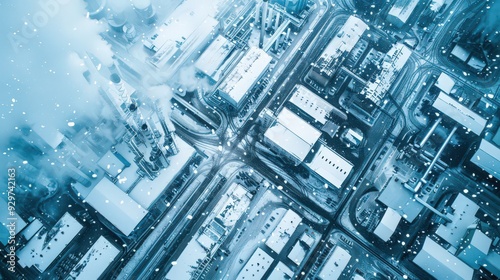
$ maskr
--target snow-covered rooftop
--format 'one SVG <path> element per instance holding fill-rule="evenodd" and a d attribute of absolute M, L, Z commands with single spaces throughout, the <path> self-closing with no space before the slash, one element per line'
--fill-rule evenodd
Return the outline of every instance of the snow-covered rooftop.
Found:
<path fill-rule="evenodd" d="M 103 178 L 93 189 L 85 199 L 91 206 L 109 221 L 125 235 L 129 235 L 146 215 L 149 212 L 145 209 L 120 189 L 107 178 Z"/>
<path fill-rule="evenodd" d="M 186 165 L 195 153 L 195 149 L 179 137 L 176 137 L 176 143 L 180 153 L 169 157 L 170 165 L 165 169 L 161 170 L 159 176 L 152 181 L 147 178 L 143 178 L 132 190 L 128 195 L 145 209 L 149 209 L 151 206 L 170 184 L 177 175 Z"/>
<path fill-rule="evenodd" d="M 500 180 L 500 148 L 499 148 L 486 140 L 482 139 L 479 148 L 476 152 L 471 158 L 471 162 L 475 164 L 496 178 Z"/>
<path fill-rule="evenodd" d="M 293 90 L 292 96 L 289 101 L 314 119 L 322 124 L 325 124 L 327 120 L 326 117 L 334 108 L 331 104 L 305 87 L 301 85 L 297 85 Z"/>
<path fill-rule="evenodd" d="M 44 272 L 57 257 L 77 235 L 83 227 L 77 220 L 68 213 L 65 213 L 61 218 L 50 230 L 44 231 L 39 231 L 36 236 L 29 241 L 24 247 L 17 252 L 17 256 L 19 257 L 19 264 L 23 267 L 34 267 L 41 272 Z"/>
<path fill-rule="evenodd" d="M 441 90 L 442 91 L 448 94 L 450 93 L 455 84 L 455 82 L 451 77 L 444 73 L 441 73 L 438 78 L 436 82 L 435 81 L 435 86 Z"/>
<path fill-rule="evenodd" d="M 262 279 L 264 275 L 270 267 L 273 261 L 272 257 L 261 249 L 262 248 L 257 248 L 251 257 L 239 273 L 236 279 L 239 280 L 249 280 L 249 279 L 253 280 Z"/>
<path fill-rule="evenodd" d="M 312 147 L 314 145 L 321 135 L 320 131 L 316 129 L 304 120 L 286 108 L 283 109 L 278 116 L 276 121 L 272 126 L 268 128 L 264 135 L 266 139 L 270 141 L 294 157 L 297 161 L 302 162 Z"/>
<path fill-rule="evenodd" d="M 328 280 L 334 280 L 339 279 L 343 271 L 349 262 L 351 258 L 351 256 L 348 251 L 341 247 L 336 246 L 333 252 L 329 257 L 317 276 L 319 279 Z"/>
<path fill-rule="evenodd" d="M 437 279 L 472 279 L 474 270 L 448 251 L 442 247 L 437 243 L 428 237 L 426 237 L 423 247 L 412 261 L 429 274 Z"/>
<path fill-rule="evenodd" d="M 396 1 L 391 8 L 388 13 L 387 18 L 388 21 L 394 24 L 398 27 L 402 27 L 407 21 L 419 2 L 419 0 L 396 0 Z"/>
<path fill-rule="evenodd" d="M 349 175 L 353 167 L 353 165 L 334 151 L 325 146 L 322 143 L 319 147 L 317 152 L 314 157 L 310 163 L 306 163 L 306 166 L 337 188 L 341 188 L 343 183 Z"/>
<path fill-rule="evenodd" d="M 289 240 L 291 236 L 299 225 L 302 219 L 298 214 L 293 211 L 289 209 L 282 218 L 267 240 L 265 244 L 271 249 L 278 254 L 279 254 Z"/>
<path fill-rule="evenodd" d="M 272 272 L 267 279 L 268 280 L 277 280 L 292 279 L 293 275 L 294 275 L 293 271 L 280 261 L 275 267 Z"/>
<path fill-rule="evenodd" d="M 306 251 L 302 246 L 300 243 L 299 239 L 295 244 L 290 252 L 287 257 L 294 263 L 298 266 L 301 264 L 305 257 L 307 252 Z"/>
<path fill-rule="evenodd" d="M 125 165 L 115 154 L 110 151 L 109 151 L 98 161 L 98 165 L 104 170 L 112 176 L 115 177 L 119 174 L 125 169 Z"/>
<path fill-rule="evenodd" d="M 445 224 L 440 224 L 436 231 L 436 235 L 440 237 L 452 245 L 453 247 L 458 248 L 463 238 L 466 233 L 468 227 L 474 223 L 477 219 L 475 216 L 478 210 L 479 210 L 479 206 L 471 200 L 462 194 L 459 194 L 454 201 L 450 207 L 454 210 L 453 214 L 449 214 L 447 215 L 452 221 Z"/>
<path fill-rule="evenodd" d="M 468 129 L 477 135 L 480 135 L 483 130 L 485 126 L 487 121 L 479 115 L 463 105 L 454 99 L 446 93 L 441 92 L 433 103 L 433 107 L 440 111 Z"/>
<path fill-rule="evenodd" d="M 266 70 L 272 59 L 273 58 L 260 48 L 252 47 L 248 51 L 241 59 L 238 63 L 225 78 L 218 87 L 219 93 L 231 103 L 234 107 L 239 107 L 244 99 L 248 92 Z"/>
<path fill-rule="evenodd" d="M 397 212 L 391 208 L 387 208 L 380 222 L 374 231 L 374 233 L 384 241 L 387 242 L 393 234 L 395 231 L 401 219 L 401 215 Z"/>
<path fill-rule="evenodd" d="M 86 253 L 75 266 L 72 270 L 69 275 L 73 279 L 79 280 L 94 279 L 98 279 L 107 268 L 114 260 L 116 258 L 120 251 L 104 237 L 100 236 L 98 239 Z"/>
<path fill-rule="evenodd" d="M 217 73 L 218 69 L 222 66 L 229 55 L 234 48 L 235 44 L 230 41 L 221 35 L 219 35 L 209 46 L 198 59 L 196 63 L 195 62 L 195 67 L 199 70 L 212 78 L 213 80 L 218 81 L 218 77 Z"/>

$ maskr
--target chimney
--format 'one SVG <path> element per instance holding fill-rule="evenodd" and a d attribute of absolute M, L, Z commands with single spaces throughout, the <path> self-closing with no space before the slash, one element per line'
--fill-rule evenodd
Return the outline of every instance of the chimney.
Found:
<path fill-rule="evenodd" d="M 264 39 L 266 26 L 268 10 L 268 0 L 263 0 L 262 6 L 261 25 L 261 30 L 259 43 L 259 47 L 262 48 L 263 48 L 264 43 Z"/>

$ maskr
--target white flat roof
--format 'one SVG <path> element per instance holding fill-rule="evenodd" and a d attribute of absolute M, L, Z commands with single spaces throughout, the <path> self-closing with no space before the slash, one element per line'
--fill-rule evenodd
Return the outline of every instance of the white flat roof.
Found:
<path fill-rule="evenodd" d="M 177 259 L 171 269 L 170 269 L 164 279 L 174 280 L 183 279 L 190 279 L 191 273 L 196 270 L 197 264 L 197 260 L 201 259 L 202 260 L 206 258 L 208 254 L 205 248 L 204 248 L 193 238 L 187 245 L 184 249 L 181 254 Z"/>
<path fill-rule="evenodd" d="M 69 275 L 73 279 L 81 280 L 92 279 L 98 279 L 107 268 L 114 260 L 118 255 L 120 251 L 104 237 L 100 236 L 98 239 L 86 253 L 75 266 L 72 270 Z"/>
<path fill-rule="evenodd" d="M 320 279 L 328 280 L 333 279 L 331 280 L 339 279 L 343 271 L 351 259 L 351 255 L 344 249 L 342 247 L 336 246 L 333 252 L 324 265 L 320 272 L 317 276 Z"/>
<path fill-rule="evenodd" d="M 24 247 L 17 252 L 17 256 L 19 257 L 19 264 L 23 267 L 31 267 L 33 266 L 41 272 L 44 272 L 57 257 L 77 235 L 83 227 L 76 219 L 66 212 L 61 218 L 50 230 L 46 231 L 41 235 L 39 236 L 40 230 L 36 237 L 32 238 Z"/>
<path fill-rule="evenodd" d="M 235 45 L 227 39 L 221 35 L 218 35 L 217 37 L 209 46 L 198 59 L 195 64 L 195 67 L 202 72 L 209 76 L 215 80 L 216 72 L 222 65 L 230 53 L 233 49 Z"/>
<path fill-rule="evenodd" d="M 466 232 L 468 227 L 474 223 L 477 219 L 475 215 L 479 209 L 479 206 L 467 197 L 460 193 L 453 202 L 451 206 L 454 210 L 454 214 L 450 214 L 446 215 L 452 220 L 445 225 L 441 224 L 436 230 L 436 234 L 456 248 L 459 247 Z"/>
<path fill-rule="evenodd" d="M 274 269 L 267 279 L 268 280 L 277 280 L 292 279 L 293 275 L 294 275 L 293 271 L 284 264 L 281 262 L 279 262 Z"/>
<path fill-rule="evenodd" d="M 496 178 L 500 180 L 500 148 L 499 148 L 486 140 L 482 139 L 479 148 L 471 159 L 471 162 L 475 164 Z"/>
<path fill-rule="evenodd" d="M 152 35 L 143 42 L 146 47 L 152 48 L 156 51 L 154 64 L 161 66 L 172 57 L 173 57 L 177 50 L 187 48 L 184 46 L 190 46 L 196 39 L 198 30 L 209 27 L 211 31 L 218 23 L 213 17 L 216 16 L 217 10 L 221 0 L 201 4 L 195 0 L 186 0 L 179 5 L 166 19 L 164 23 L 156 27 Z"/>
<path fill-rule="evenodd" d="M 267 68 L 272 59 L 273 58 L 260 48 L 251 47 L 235 67 L 225 78 L 218 87 L 218 90 L 228 97 L 230 102 L 237 107 L 244 98 L 248 92 Z"/>
<path fill-rule="evenodd" d="M 293 90 L 292 97 L 288 100 L 314 119 L 322 124 L 325 124 L 327 120 L 326 117 L 334 108 L 334 106 L 302 85 L 297 85 Z"/>
<path fill-rule="evenodd" d="M 486 62 L 479 58 L 475 56 L 472 56 L 469 60 L 467 64 L 473 68 L 478 71 L 482 71 L 486 66 Z"/>
<path fill-rule="evenodd" d="M 430 238 L 426 237 L 423 247 L 413 260 L 413 262 L 432 276 L 438 279 L 472 279 L 474 270 Z"/>
<path fill-rule="evenodd" d="M 397 76 L 399 72 L 404 66 L 410 57 L 412 52 L 409 48 L 404 45 L 400 43 L 396 43 L 387 53 L 384 58 L 382 64 L 382 70 L 373 81 L 370 80 L 362 90 L 361 94 L 364 95 L 375 103 L 378 103 L 385 95 L 392 85 Z"/>
<path fill-rule="evenodd" d="M 398 19 L 401 23 L 401 25 L 405 24 L 408 19 L 415 9 L 417 5 L 419 2 L 419 0 L 397 0 L 393 5 L 390 10 L 388 14 L 388 18 L 392 18 L 389 16 L 391 16 Z"/>
<path fill-rule="evenodd" d="M 374 234 L 375 234 L 380 237 L 383 241 L 387 242 L 388 241 L 395 231 L 401 219 L 401 215 L 397 212 L 391 208 L 387 208 L 382 219 L 376 228 L 374 232 Z"/>
<path fill-rule="evenodd" d="M 148 213 L 149 212 L 140 205 L 110 181 L 106 178 L 103 178 L 93 189 L 84 200 L 109 221 L 124 234 L 128 236 Z"/>
<path fill-rule="evenodd" d="M 359 40 L 364 32 L 368 27 L 362 20 L 354 16 L 350 16 L 346 22 L 342 27 L 337 34 L 330 42 L 322 53 L 321 57 L 317 61 L 322 63 L 319 68 L 323 68 L 331 66 L 334 61 L 338 58 L 345 52 L 350 52 Z M 330 72 L 334 71 L 336 69 L 322 69 L 322 70 Z"/>
<path fill-rule="evenodd" d="M 35 218 L 29 225 L 25 227 L 21 233 L 26 240 L 30 240 L 39 230 L 43 228 L 43 225 L 41 221 L 37 218 Z"/>
<path fill-rule="evenodd" d="M 477 135 L 480 135 L 483 130 L 485 126 L 487 121 L 476 113 L 466 107 L 445 93 L 441 92 L 433 103 L 433 107 L 445 114 Z"/>
<path fill-rule="evenodd" d="M 451 53 L 451 54 L 464 62 L 467 60 L 471 53 L 470 51 L 462 47 L 457 44 L 453 49 Z"/>
<path fill-rule="evenodd" d="M 441 73 L 438 78 L 436 82 L 435 81 L 435 86 L 441 90 L 442 91 L 448 94 L 450 93 L 455 84 L 455 82 L 451 77 L 444 73 Z"/>
<path fill-rule="evenodd" d="M 170 165 L 166 168 L 160 171 L 159 176 L 152 181 L 147 178 L 143 178 L 132 190 L 128 195 L 145 209 L 149 209 L 151 206 L 171 183 L 171 182 L 188 162 L 191 157 L 195 154 L 196 150 L 178 136 L 175 140 L 180 153 L 169 157 Z"/>
<path fill-rule="evenodd" d="M 250 279 L 257 280 L 263 279 L 262 278 L 267 271 L 271 265 L 274 259 L 260 248 L 257 248 L 251 257 L 239 273 L 236 279 L 239 280 L 246 280 Z"/>
<path fill-rule="evenodd" d="M 298 240 L 295 244 L 290 252 L 287 257 L 294 263 L 298 266 L 300 266 L 306 255 L 306 250 L 300 245 L 300 241 Z"/>
<path fill-rule="evenodd" d="M 271 249 L 278 254 L 279 254 L 290 238 L 302 220 L 302 219 L 298 214 L 293 211 L 289 209 L 282 218 L 267 240 L 265 244 Z"/>
<path fill-rule="evenodd" d="M 283 109 L 278 116 L 276 121 L 272 126 L 268 128 L 264 135 L 269 140 L 279 146 L 288 153 L 295 157 L 298 161 L 302 162 L 312 147 L 321 136 L 321 132 L 292 112 L 286 108 Z"/>
<path fill-rule="evenodd" d="M 353 167 L 353 165 L 334 151 L 325 146 L 322 143 L 319 147 L 317 152 L 314 157 L 310 163 L 306 163 L 306 166 L 337 188 L 341 188 L 342 184 L 349 175 Z"/>

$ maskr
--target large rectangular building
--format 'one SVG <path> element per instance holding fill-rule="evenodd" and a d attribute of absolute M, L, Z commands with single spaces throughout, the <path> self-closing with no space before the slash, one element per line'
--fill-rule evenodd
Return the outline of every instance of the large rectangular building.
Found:
<path fill-rule="evenodd" d="M 301 85 L 296 85 L 292 92 L 292 96 L 289 100 L 290 103 L 294 105 L 316 121 L 324 125 L 327 121 L 327 117 L 335 107 L 322 98 L 305 87 Z"/>
<path fill-rule="evenodd" d="M 330 42 L 325 49 L 318 60 L 313 65 L 308 73 L 308 77 L 324 87 L 332 78 L 336 71 L 359 40 L 368 27 L 362 20 L 351 15 L 346 22 L 336 35 Z"/>
<path fill-rule="evenodd" d="M 463 105 L 442 91 L 434 102 L 432 106 L 463 126 L 477 135 L 481 134 L 485 126 L 487 121 L 479 115 Z"/>
<path fill-rule="evenodd" d="M 182 139 L 177 136 L 176 143 L 180 153 L 169 157 L 170 165 L 166 168 L 160 171 L 159 175 L 152 181 L 144 177 L 132 190 L 129 195 L 132 199 L 138 203 L 145 209 L 149 209 L 158 199 L 164 192 L 171 183 L 189 162 L 196 152 L 195 149 Z"/>
<path fill-rule="evenodd" d="M 281 155 L 295 162 L 296 165 L 300 164 L 305 158 L 313 146 L 321 135 L 321 132 L 292 112 L 288 108 L 284 108 L 277 117 L 277 118 L 264 134 L 264 139 L 267 144 L 279 151 Z"/>
<path fill-rule="evenodd" d="M 412 53 L 412 51 L 404 45 L 400 43 L 397 43 L 390 49 L 384 58 L 381 66 L 382 70 L 375 79 L 369 81 L 360 93 L 372 101 L 377 104 L 383 99 L 397 77 L 397 76 L 408 60 Z"/>
<path fill-rule="evenodd" d="M 35 267 L 39 272 L 44 272 L 71 242 L 78 234 L 83 227 L 71 214 L 65 213 L 55 225 L 49 230 L 41 230 L 21 249 L 17 253 L 19 260 L 19 265 L 22 267 Z"/>
<path fill-rule="evenodd" d="M 423 247 L 413 260 L 414 263 L 436 279 L 460 279 L 467 280 L 472 278 L 474 270 L 455 256 L 428 237 L 426 237 Z"/>
<path fill-rule="evenodd" d="M 406 24 L 409 18 L 417 6 L 420 0 L 396 0 L 396 1 L 391 8 L 387 16 L 387 21 L 392 24 L 399 28 Z"/>
<path fill-rule="evenodd" d="M 216 93 L 235 108 L 240 108 L 248 96 L 249 92 L 267 70 L 272 57 L 263 50 L 258 48 L 251 47 L 238 63 L 217 87 Z"/>
<path fill-rule="evenodd" d="M 349 262 L 351 258 L 351 256 L 348 251 L 341 247 L 336 246 L 333 252 L 328 259 L 321 269 L 317 277 L 322 280 L 333 280 L 340 279 L 344 270 Z"/>
<path fill-rule="evenodd" d="M 120 251 L 104 237 L 100 236 L 98 239 L 79 261 L 72 270 L 69 275 L 70 279 L 80 280 L 93 279 L 98 279 L 105 271 L 108 267 L 115 259 L 118 255 Z"/>
<path fill-rule="evenodd" d="M 119 230 L 124 234 L 128 236 L 142 220 L 146 215 L 149 212 L 141 206 L 128 195 L 120 189 L 107 178 L 103 178 L 92 190 L 84 200 L 90 205 L 110 222 Z"/>
<path fill-rule="evenodd" d="M 257 248 L 245 265 L 241 270 L 236 278 L 238 280 L 254 280 L 263 279 L 264 274 L 267 272 L 274 260 L 272 257 L 260 248 Z"/>
<path fill-rule="evenodd" d="M 223 36 L 219 35 L 209 46 L 198 59 L 195 64 L 195 66 L 199 71 L 203 73 L 209 77 L 215 82 L 219 81 L 221 74 L 220 67 L 224 64 L 234 48 L 235 44 L 230 41 Z"/>
<path fill-rule="evenodd" d="M 500 148 L 499 148 L 486 140 L 482 139 L 479 148 L 471 158 L 471 162 L 484 170 L 500 181 Z"/>
<path fill-rule="evenodd" d="M 298 214 L 291 210 L 287 210 L 287 211 L 279 223 L 271 234 L 267 240 L 265 244 L 271 249 L 278 254 L 279 254 L 286 244 L 301 222 L 302 218 Z"/>
<path fill-rule="evenodd" d="M 213 35 L 218 25 L 218 21 L 214 18 L 217 13 L 218 7 L 222 1 L 210 1 L 210 3 L 202 4 L 194 0 L 187 0 L 178 6 L 167 18 L 161 25 L 156 28 L 154 33 L 143 41 L 143 45 L 155 53 L 150 60 L 151 64 L 160 69 L 168 63 L 190 54 L 209 40 Z"/>
<path fill-rule="evenodd" d="M 342 185 L 351 172 L 353 165 L 337 153 L 329 148 L 322 144 L 321 144 L 317 150 L 316 154 L 310 163 L 306 163 L 306 166 L 313 171 L 323 179 L 330 184 L 340 189 Z"/>

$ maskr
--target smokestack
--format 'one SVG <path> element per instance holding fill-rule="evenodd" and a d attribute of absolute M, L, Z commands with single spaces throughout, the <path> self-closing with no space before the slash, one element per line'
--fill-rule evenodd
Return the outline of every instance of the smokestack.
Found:
<path fill-rule="evenodd" d="M 268 5 L 268 0 L 263 0 L 262 8 L 261 23 L 261 30 L 259 43 L 259 47 L 262 48 L 263 48 L 264 42 L 265 31 L 267 19 Z"/>
<path fill-rule="evenodd" d="M 275 20 L 275 25 L 274 32 L 277 32 L 278 28 L 279 28 L 280 14 L 281 13 L 277 12 Z M 277 37 L 275 43 L 275 51 L 279 50 L 278 49 L 278 47 L 281 35 Z"/>
<path fill-rule="evenodd" d="M 257 1 L 255 8 L 255 25 L 256 23 L 256 26 L 259 21 L 260 15 L 260 11 L 262 4 L 261 2 Z"/>

